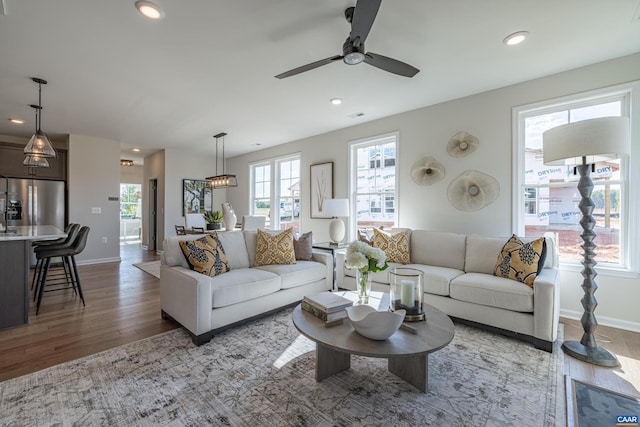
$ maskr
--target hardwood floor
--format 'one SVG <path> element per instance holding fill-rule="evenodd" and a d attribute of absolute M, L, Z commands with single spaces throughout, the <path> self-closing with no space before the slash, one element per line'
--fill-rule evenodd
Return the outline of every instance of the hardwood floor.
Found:
<path fill-rule="evenodd" d="M 37 317 L 32 306 L 31 325 L 0 331 L 0 381 L 26 374 L 176 328 L 176 324 L 160 319 L 159 280 L 132 265 L 138 262 L 155 260 L 159 258 L 155 253 L 143 250 L 138 243 L 121 246 L 122 262 L 116 263 L 80 266 L 79 271 L 85 293 L 86 307 L 69 291 L 46 294 L 42 303 L 40 313 Z M 599 344 L 615 353 L 622 365 L 617 368 L 601 368 L 586 364 L 567 356 L 564 357 L 565 374 L 577 379 L 629 395 L 640 397 L 640 333 L 599 326 L 596 332 Z M 563 318 L 565 340 L 579 340 L 583 332 L 579 322 Z"/>
<path fill-rule="evenodd" d="M 19 376 L 161 333 L 175 328 L 176 324 L 160 319 L 159 280 L 132 265 L 134 263 L 159 259 L 156 253 L 143 250 L 138 243 L 121 246 L 121 263 L 115 263 L 77 266 L 87 307 L 82 306 L 80 299 L 74 295 L 72 290 L 46 293 L 43 298 L 39 314 L 35 317 L 35 310 L 32 303 L 29 325 L 0 331 L 0 381 Z"/>

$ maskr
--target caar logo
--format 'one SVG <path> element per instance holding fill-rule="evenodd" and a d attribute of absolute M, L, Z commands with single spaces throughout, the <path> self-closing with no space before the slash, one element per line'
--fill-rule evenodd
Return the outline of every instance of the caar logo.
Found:
<path fill-rule="evenodd" d="M 636 415 L 621 415 L 616 417 L 616 426 L 630 426 L 637 427 L 638 425 L 638 416 Z"/>

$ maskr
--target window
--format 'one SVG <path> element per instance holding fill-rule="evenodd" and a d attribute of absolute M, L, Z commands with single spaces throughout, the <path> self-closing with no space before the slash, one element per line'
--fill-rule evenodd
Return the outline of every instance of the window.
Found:
<path fill-rule="evenodd" d="M 251 215 L 263 215 L 267 217 L 266 226 L 275 229 L 293 228 L 297 233 L 300 229 L 300 214 L 301 210 L 300 201 L 300 155 L 295 155 L 258 163 L 251 165 Z"/>
<path fill-rule="evenodd" d="M 350 146 L 351 205 L 355 207 L 355 216 L 351 218 L 352 225 L 356 228 L 367 228 L 384 226 L 385 228 L 394 227 L 397 223 L 396 200 L 397 190 L 396 169 L 397 147 L 397 135 L 393 134 L 360 141 L 353 142 Z"/>
<path fill-rule="evenodd" d="M 120 240 L 125 241 L 136 240 L 140 239 L 141 225 L 141 208 L 142 200 L 141 195 L 142 189 L 140 184 L 134 184 L 120 183 Z"/>
<path fill-rule="evenodd" d="M 603 91 L 518 109 L 514 111 L 514 124 L 518 142 L 516 169 L 514 176 L 518 176 L 516 219 L 518 233 L 528 236 L 538 236 L 546 232 L 553 232 L 557 237 L 561 262 L 578 264 L 583 258 L 580 220 L 582 216 L 579 206 L 582 197 L 577 188 L 579 177 L 570 166 L 546 166 L 543 162 L 542 134 L 547 130 L 560 125 L 593 118 L 613 116 L 629 116 L 631 108 L 631 87 Z M 591 176 L 594 186 L 592 196 L 595 206 L 592 214 L 596 223 L 594 230 L 596 234 L 595 240 L 598 264 L 616 268 L 629 268 L 629 244 L 628 240 L 630 221 L 627 190 L 629 161 L 618 159 L 595 164 Z"/>

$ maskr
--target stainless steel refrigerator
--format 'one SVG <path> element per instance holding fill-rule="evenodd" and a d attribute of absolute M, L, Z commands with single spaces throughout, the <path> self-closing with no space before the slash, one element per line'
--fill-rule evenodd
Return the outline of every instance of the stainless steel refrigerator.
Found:
<path fill-rule="evenodd" d="M 3 215 L 2 222 L 7 226 L 49 225 L 53 225 L 62 230 L 65 225 L 65 181 L 58 181 L 6 178 L 0 180 L 0 191 L 4 192 L 4 200 L 0 200 L 0 211 Z"/>

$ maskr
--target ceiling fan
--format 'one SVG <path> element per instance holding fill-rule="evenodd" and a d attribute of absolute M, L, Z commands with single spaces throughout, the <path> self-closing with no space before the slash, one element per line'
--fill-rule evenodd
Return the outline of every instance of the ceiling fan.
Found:
<path fill-rule="evenodd" d="M 365 51 L 364 43 L 374 22 L 382 0 L 358 0 L 355 7 L 350 7 L 345 10 L 345 18 L 351 25 L 351 31 L 343 45 L 343 54 L 334 56 L 301 66 L 275 76 L 276 78 L 281 79 L 293 76 L 319 67 L 340 60 L 349 65 L 355 65 L 363 62 L 388 72 L 407 77 L 412 77 L 420 71 L 416 68 L 398 60 L 374 53 Z"/>

